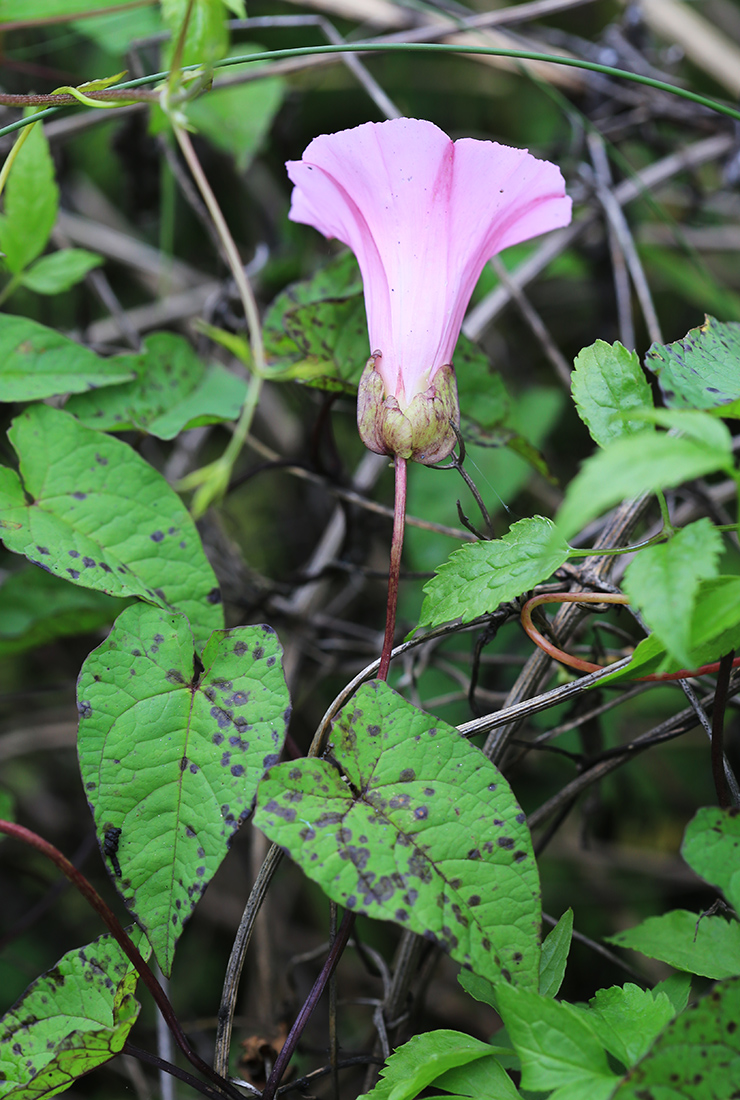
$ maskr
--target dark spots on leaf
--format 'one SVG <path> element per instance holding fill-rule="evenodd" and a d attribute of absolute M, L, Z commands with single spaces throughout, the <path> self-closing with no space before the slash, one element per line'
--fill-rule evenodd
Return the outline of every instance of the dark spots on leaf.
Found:
<path fill-rule="evenodd" d="M 225 768 L 226 767 L 230 766 L 231 757 L 231 753 L 229 751 L 225 751 L 222 756 L 220 762 L 221 766 Z"/>
<path fill-rule="evenodd" d="M 368 848 L 352 845 L 348 845 L 339 852 L 340 858 L 348 860 L 360 871 L 364 870 L 370 857 L 370 852 Z"/>
<path fill-rule="evenodd" d="M 409 874 L 419 878 L 422 883 L 428 883 L 432 881 L 432 871 L 428 861 L 419 849 L 415 849 L 409 859 L 408 866 L 408 870 Z"/>
<path fill-rule="evenodd" d="M 343 814 L 335 812 L 324 812 L 318 817 L 314 823 L 319 828 L 324 828 L 330 825 L 340 824 L 343 819 Z"/>
<path fill-rule="evenodd" d="M 291 781 L 295 782 L 300 780 L 302 774 L 300 768 L 292 768 L 289 773 L 288 777 Z"/>
<path fill-rule="evenodd" d="M 522 850 L 518 850 L 514 853 L 513 860 L 518 863 L 527 858 L 527 853 Z"/>
<path fill-rule="evenodd" d="M 473 848 L 468 851 L 466 858 L 472 860 L 477 860 L 481 858 L 481 851 L 477 848 Z"/>
<path fill-rule="evenodd" d="M 483 846 L 483 850 L 490 855 L 493 851 L 493 843 L 489 841 L 486 841 Z"/>
<path fill-rule="evenodd" d="M 232 724 L 233 715 L 218 706 L 213 706 L 210 711 L 211 717 L 215 718 L 220 729 L 224 729 Z"/>
<path fill-rule="evenodd" d="M 87 495 L 85 492 L 77 491 L 70 494 L 73 498 L 80 501 L 87 499 Z"/>
<path fill-rule="evenodd" d="M 433 728 L 429 730 L 428 731 L 428 736 L 431 737 L 436 737 L 438 733 L 438 732 L 437 728 Z"/>
<path fill-rule="evenodd" d="M 399 908 L 395 910 L 394 916 L 397 921 L 404 922 L 408 921 L 409 915 L 407 911 L 403 908 Z"/>
<path fill-rule="evenodd" d="M 196 869 L 196 875 L 199 877 L 204 877 L 205 875 L 206 870 L 205 866 L 200 865 Z"/>
<path fill-rule="evenodd" d="M 500 819 L 493 819 L 493 825 L 496 826 L 500 826 L 498 827 L 505 825 L 505 821 L 504 821 Z"/>
<path fill-rule="evenodd" d="M 120 864 L 117 855 L 122 829 L 110 825 L 106 825 L 104 832 L 103 854 L 105 858 L 109 859 L 116 877 L 121 878 L 122 874 Z"/>
<path fill-rule="evenodd" d="M 119 565 L 118 567 L 117 565 L 117 571 L 122 574 L 126 573 L 127 572 L 127 568 L 123 565 Z"/>
<path fill-rule="evenodd" d="M 186 682 L 185 678 L 179 670 L 175 669 L 170 669 L 166 674 L 166 680 L 171 683 L 176 684 L 184 685 Z"/>
<path fill-rule="evenodd" d="M 522 953 L 517 951 L 512 955 L 512 959 L 515 963 L 519 964 L 523 961 L 523 957 Z"/>
<path fill-rule="evenodd" d="M 243 656 L 247 649 L 247 645 L 243 641 L 239 641 L 234 645 L 233 649 L 233 653 L 237 656 Z"/>
<path fill-rule="evenodd" d="M 349 895 L 345 902 L 345 907 L 348 909 L 354 909 L 357 903 L 357 899 L 355 895 Z"/>
<path fill-rule="evenodd" d="M 80 553 L 76 550 L 71 550 L 67 552 L 69 556 L 76 559 L 80 557 Z"/>
<path fill-rule="evenodd" d="M 151 533 L 149 537 L 153 542 L 158 543 L 164 540 L 164 533 L 160 530 L 156 530 L 155 532 Z"/>
<path fill-rule="evenodd" d="M 89 557 L 85 556 L 82 560 L 83 564 L 86 568 L 90 568 L 96 566 L 96 561 Z"/>
<path fill-rule="evenodd" d="M 498 837 L 497 843 L 499 847 L 508 850 L 514 848 L 514 842 L 513 838 L 507 837 Z"/>
<path fill-rule="evenodd" d="M 171 922 L 173 926 L 176 926 L 178 922 L 178 918 L 177 914 L 173 914 L 171 918 Z"/>
<path fill-rule="evenodd" d="M 488 938 L 484 937 L 481 942 L 481 946 L 486 952 L 490 952 L 491 948 L 491 943 Z"/>
<path fill-rule="evenodd" d="M 444 925 L 441 930 L 444 942 L 450 950 L 455 950 L 459 944 L 458 938 L 447 925 Z"/>
<path fill-rule="evenodd" d="M 267 658 L 266 664 L 268 668 L 272 668 L 275 664 L 276 660 L 275 656 L 271 656 Z"/>
<path fill-rule="evenodd" d="M 249 692 L 236 691 L 227 701 L 228 705 L 237 707 L 246 705 L 249 700 Z"/>
<path fill-rule="evenodd" d="M 428 807 L 424 806 L 419 806 L 414 811 L 414 818 L 418 820 L 426 820 L 429 814 Z"/>
<path fill-rule="evenodd" d="M 468 900 L 468 905 L 471 907 L 476 907 L 481 904 L 481 899 L 479 895 L 472 895 Z"/>
<path fill-rule="evenodd" d="M 36 548 L 39 553 L 43 555 L 48 555 L 50 552 L 48 548 L 43 546 L 37 545 Z"/>
<path fill-rule="evenodd" d="M 449 880 L 449 885 L 451 889 L 455 890 L 459 890 L 462 885 L 462 880 L 459 878 L 454 878 Z"/>
<path fill-rule="evenodd" d="M 507 968 L 502 968 L 501 972 L 502 976 L 508 983 L 512 983 L 512 977 L 510 972 Z"/>
<path fill-rule="evenodd" d="M 101 562 L 100 567 L 104 572 L 109 574 L 113 572 L 112 568 L 105 562 Z"/>
<path fill-rule="evenodd" d="M 260 660 L 264 657 L 264 649 L 261 645 L 257 645 L 252 652 L 252 656 L 255 661 Z"/>
<path fill-rule="evenodd" d="M 199 847 L 197 850 L 197 854 L 198 858 L 203 859 L 205 858 L 205 851 L 203 847 Z"/>
<path fill-rule="evenodd" d="M 399 782 L 403 783 L 408 782 L 415 780 L 416 776 L 414 769 L 410 768 L 404 768 L 400 774 L 399 778 Z"/>
<path fill-rule="evenodd" d="M 262 764 L 263 769 L 268 769 L 275 765 L 279 759 L 279 754 L 275 753 L 271 754 L 267 754 L 263 759 Z"/>
<path fill-rule="evenodd" d="M 517 814 L 515 819 L 518 824 L 524 824 L 526 820 L 526 816 L 524 812 L 519 812 L 521 813 Z"/>
<path fill-rule="evenodd" d="M 430 787 L 426 787 L 423 792 L 425 796 L 429 797 L 434 796 L 435 792 L 435 789 Z"/>
<path fill-rule="evenodd" d="M 404 903 L 410 907 L 413 907 L 417 900 L 419 895 L 418 891 L 414 889 L 410 889 L 408 892 L 403 895 L 403 899 Z"/>
<path fill-rule="evenodd" d="M 185 831 L 188 837 L 192 838 L 196 836 L 196 832 L 191 826 L 187 825 Z"/>
<path fill-rule="evenodd" d="M 86 719 L 91 717 L 93 712 L 90 701 L 79 701 L 77 707 L 79 715 L 81 719 Z"/>
<path fill-rule="evenodd" d="M 67 572 L 72 578 L 74 580 L 78 579 L 80 575 L 79 571 L 72 568 L 67 568 Z"/>
<path fill-rule="evenodd" d="M 366 728 L 366 732 L 369 737 L 376 737 L 380 735 L 381 731 L 381 727 L 378 725 L 368 725 Z"/>
<path fill-rule="evenodd" d="M 100 455 L 99 453 L 95 453 L 95 462 L 102 466 L 108 466 L 108 459 L 104 456 Z"/>
<path fill-rule="evenodd" d="M 337 832 L 337 842 L 343 844 L 348 844 L 352 839 L 353 834 L 351 829 L 345 827 L 341 827 Z"/>
<path fill-rule="evenodd" d="M 206 597 L 206 602 L 212 605 L 217 605 L 221 603 L 222 599 L 219 587 L 215 587 L 209 591 Z"/>
<path fill-rule="evenodd" d="M 300 831 L 299 835 L 301 840 L 306 841 L 315 839 L 316 834 L 315 830 L 309 826 Z"/>
<path fill-rule="evenodd" d="M 217 746 L 222 744 L 224 740 L 224 735 L 220 732 L 215 732 L 212 737 L 212 743 Z"/>
<path fill-rule="evenodd" d="M 245 770 L 243 765 L 239 764 L 232 766 L 230 770 L 232 775 L 236 777 L 239 777 L 243 775 Z"/>
<path fill-rule="evenodd" d="M 180 771 L 183 772 L 187 769 L 189 762 L 187 756 L 183 756 L 180 761 Z"/>
<path fill-rule="evenodd" d="M 727 1025 L 727 1031 L 732 1034 L 737 1028 L 737 1021 L 731 1020 Z"/>
<path fill-rule="evenodd" d="M 296 810 L 292 807 L 284 807 L 277 801 L 272 799 L 264 807 L 266 812 L 275 814 L 277 816 L 282 818 L 289 823 L 295 820 L 296 816 Z"/>
<path fill-rule="evenodd" d="M 407 808 L 411 800 L 409 795 L 405 794 L 400 794 L 390 798 L 388 805 L 391 810 Z"/>
<path fill-rule="evenodd" d="M 92 781 L 90 781 L 85 784 L 85 789 L 90 791 L 94 790 L 98 787 L 97 786 L 96 782 Z"/>
<path fill-rule="evenodd" d="M 497 785 L 496 783 L 492 783 L 487 786 L 488 791 L 492 792 L 496 790 L 497 789 Z"/>

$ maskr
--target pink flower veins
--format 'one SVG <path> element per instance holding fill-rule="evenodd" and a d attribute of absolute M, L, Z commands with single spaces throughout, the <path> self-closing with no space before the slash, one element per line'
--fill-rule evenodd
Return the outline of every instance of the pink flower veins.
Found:
<path fill-rule="evenodd" d="M 403 412 L 418 395 L 426 392 L 440 368 L 450 364 L 468 302 L 486 261 L 502 249 L 570 222 L 571 206 L 559 168 L 522 150 L 466 137 L 455 142 L 429 121 L 401 118 L 382 123 L 370 123 L 312 140 L 300 160 L 286 164 L 294 185 L 290 219 L 313 226 L 328 238 L 337 238 L 353 250 L 362 272 L 371 349 L 382 354 L 374 363 L 388 397 L 394 397 Z"/>

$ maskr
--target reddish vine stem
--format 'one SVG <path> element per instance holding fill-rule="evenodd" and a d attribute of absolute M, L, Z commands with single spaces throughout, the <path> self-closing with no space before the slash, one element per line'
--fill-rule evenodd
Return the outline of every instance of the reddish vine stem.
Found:
<path fill-rule="evenodd" d="M 61 106 L 80 105 L 80 101 L 74 96 L 68 93 L 15 94 L 2 92 L 0 96 L 0 105 L 17 107 L 50 105 L 51 106 Z M 120 100 L 124 105 L 133 101 L 145 103 L 158 101 L 158 92 L 143 90 L 101 90 L 95 91 L 82 89 L 87 98 L 104 102 L 115 102 Z"/>
<path fill-rule="evenodd" d="M 612 593 L 545 593 L 532 598 L 522 607 L 521 620 L 524 630 L 536 645 L 557 661 L 568 666 L 588 673 L 601 671 L 608 667 L 583 660 L 560 649 L 543 636 L 534 625 L 531 615 L 534 608 L 545 603 L 560 603 L 567 602 L 604 604 L 608 603 L 625 605 L 630 603 L 626 595 Z M 722 661 L 705 664 L 694 670 L 682 670 L 671 673 L 658 673 L 632 678 L 637 681 L 661 682 L 692 678 L 701 675 L 720 672 Z M 729 667 L 740 667 L 740 658 L 735 658 Z"/>
<path fill-rule="evenodd" d="M 300 1037 L 316 1007 L 325 987 L 333 973 L 347 944 L 355 922 L 355 914 L 350 910 L 345 910 L 342 921 L 320 972 L 292 1027 L 284 1045 L 277 1057 L 271 1074 L 262 1093 L 262 1100 L 273 1100 L 281 1079 Z"/>
<path fill-rule="evenodd" d="M 34 848 L 53 862 L 98 914 L 133 965 L 152 996 L 181 1050 L 191 1064 L 233 1100 L 243 1100 L 242 1094 L 234 1088 L 193 1051 L 177 1019 L 168 998 L 152 971 L 116 916 L 85 876 L 56 848 L 37 834 L 16 823 L 0 820 L 0 832 L 12 837 Z"/>
<path fill-rule="evenodd" d="M 732 803 L 725 773 L 723 739 L 725 714 L 730 676 L 734 663 L 734 649 L 720 659 L 712 716 L 711 759 L 713 777 L 719 806 L 723 808 L 731 807 Z"/>
<path fill-rule="evenodd" d="M 395 498 L 394 519 L 390 558 L 388 592 L 385 633 L 380 664 L 377 675 L 380 680 L 387 680 L 395 631 L 399 581 L 405 526 L 407 480 L 407 460 L 395 455 Z"/>

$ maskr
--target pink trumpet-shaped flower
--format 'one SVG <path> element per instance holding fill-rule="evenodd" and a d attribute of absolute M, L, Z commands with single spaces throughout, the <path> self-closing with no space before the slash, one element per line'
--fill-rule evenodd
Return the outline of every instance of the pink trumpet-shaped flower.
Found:
<path fill-rule="evenodd" d="M 454 445 L 459 414 L 452 359 L 467 305 L 486 261 L 505 248 L 570 222 L 571 206 L 559 168 L 522 150 L 466 137 L 455 142 L 429 121 L 401 118 L 316 137 L 299 160 L 286 164 L 294 186 L 290 219 L 311 225 L 327 237 L 340 239 L 356 254 L 362 275 L 372 355 L 363 374 L 358 399 L 358 424 L 364 443 L 372 450 L 432 464 L 448 456 Z"/>

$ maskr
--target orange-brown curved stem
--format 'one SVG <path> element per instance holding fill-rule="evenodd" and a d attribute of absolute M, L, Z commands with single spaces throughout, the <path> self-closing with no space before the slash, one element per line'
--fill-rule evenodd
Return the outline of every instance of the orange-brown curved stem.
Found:
<path fill-rule="evenodd" d="M 557 661 L 568 666 L 587 673 L 600 671 L 609 667 L 589 662 L 569 654 L 557 647 L 545 638 L 536 628 L 531 617 L 533 608 L 546 603 L 560 603 L 629 604 L 629 599 L 625 595 L 610 593 L 545 593 L 531 598 L 522 608 L 521 619 L 523 628 L 536 645 Z M 721 663 L 717 661 L 702 666 L 694 670 L 682 670 L 671 673 L 658 673 L 634 678 L 635 680 L 656 682 L 683 679 L 709 673 L 717 673 Z M 740 667 L 740 657 L 733 660 L 733 667 Z"/>

